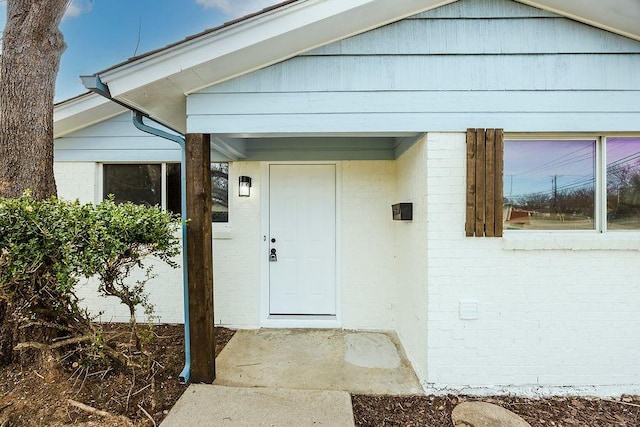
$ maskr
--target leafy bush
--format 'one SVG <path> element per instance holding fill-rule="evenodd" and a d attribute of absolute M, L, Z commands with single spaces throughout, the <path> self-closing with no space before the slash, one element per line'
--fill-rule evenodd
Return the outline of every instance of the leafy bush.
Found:
<path fill-rule="evenodd" d="M 78 341 L 78 337 L 88 336 L 87 341 L 94 341 L 99 334 L 91 323 L 88 313 L 80 309 L 74 290 L 80 278 L 96 276 L 99 280 L 99 292 L 103 295 L 116 297 L 130 309 L 134 337 L 139 348 L 138 336 L 135 327 L 135 310 L 139 305 L 151 313 L 144 287 L 146 279 L 130 284 L 126 280 L 135 267 L 143 269 L 146 257 L 156 258 L 176 267 L 171 258 L 179 253 L 180 247 L 176 234 L 180 218 L 156 208 L 130 204 L 115 204 L 112 199 L 96 205 L 52 199 L 35 201 L 28 193 L 17 199 L 0 199 L 0 297 L 7 305 L 13 321 L 22 329 L 32 326 L 44 327 L 49 331 L 38 338 L 39 343 L 31 343 L 30 347 L 46 346 L 50 348 L 60 335 L 71 336 Z M 151 274 L 147 268 L 147 277 Z"/>

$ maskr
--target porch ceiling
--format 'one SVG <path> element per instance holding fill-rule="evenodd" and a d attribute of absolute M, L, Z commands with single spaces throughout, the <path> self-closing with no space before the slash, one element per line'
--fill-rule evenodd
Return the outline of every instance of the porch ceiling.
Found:
<path fill-rule="evenodd" d="M 242 138 L 219 135 L 212 135 L 211 142 L 211 148 L 232 160 L 261 161 L 317 161 L 352 160 L 391 160 L 395 159 L 419 140 L 422 134 L 402 134 L 404 135 L 346 136 L 280 136 L 258 137 L 254 136 Z"/>

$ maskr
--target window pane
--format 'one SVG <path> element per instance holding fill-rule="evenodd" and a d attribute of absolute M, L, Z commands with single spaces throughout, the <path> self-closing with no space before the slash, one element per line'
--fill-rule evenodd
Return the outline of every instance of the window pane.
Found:
<path fill-rule="evenodd" d="M 640 229 L 640 137 L 625 137 L 623 138 L 607 138 L 607 219 L 607 228 L 613 230 Z"/>
<path fill-rule="evenodd" d="M 167 204 L 166 209 L 171 212 L 177 214 L 181 214 L 181 165 L 178 163 L 170 163 L 166 165 L 166 180 Z"/>
<path fill-rule="evenodd" d="M 105 164 L 103 167 L 103 196 L 113 195 L 117 203 L 129 201 L 137 204 L 154 205 L 161 205 L 161 164 Z"/>
<path fill-rule="evenodd" d="M 212 222 L 228 222 L 228 163 L 211 163 L 212 199 L 213 203 Z"/>
<path fill-rule="evenodd" d="M 228 222 L 228 163 L 211 163 L 212 205 L 212 222 Z M 181 176 L 180 174 L 181 166 L 178 162 L 174 164 L 167 164 L 167 176 L 166 180 L 167 190 L 167 209 L 172 212 L 180 214 L 181 210 Z"/>
<path fill-rule="evenodd" d="M 541 140 L 539 141 L 505 141 L 504 156 L 504 209 L 503 220 L 505 229 L 556 230 L 594 230 L 595 194 L 595 153 L 596 145 L 594 140 Z"/>

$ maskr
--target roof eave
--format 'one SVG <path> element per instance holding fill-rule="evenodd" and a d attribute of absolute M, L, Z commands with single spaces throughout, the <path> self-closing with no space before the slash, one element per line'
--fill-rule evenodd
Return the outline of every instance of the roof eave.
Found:
<path fill-rule="evenodd" d="M 95 74 L 108 86 L 112 97 L 184 132 L 185 122 L 186 95 L 207 86 L 236 77 L 293 57 L 307 51 L 452 2 L 457 0 L 407 0 L 390 2 L 386 0 L 298 0 L 222 28 L 218 31 L 202 35 L 121 65 Z M 162 109 L 174 117 L 166 117 L 157 109 Z"/>
<path fill-rule="evenodd" d="M 582 0 L 579 2 L 563 0 L 514 0 L 524 4 L 551 12 L 607 31 L 640 41 L 640 2 L 633 0 L 628 0 L 623 4 L 621 0 L 617 0 L 616 6 L 624 10 L 624 14 L 616 13 L 610 2 L 605 2 L 601 0 Z"/>
<path fill-rule="evenodd" d="M 54 138 L 59 138 L 96 123 L 98 123 L 123 113 L 127 109 L 117 104 L 111 102 L 107 99 L 92 93 L 86 93 L 54 105 Z"/>
<path fill-rule="evenodd" d="M 114 100 L 148 115 L 155 120 L 181 132 L 186 132 L 186 96 L 205 87 L 229 80 L 285 60 L 313 49 L 458 0 L 398 0 L 391 2 L 387 0 L 298 0 L 284 2 L 273 7 L 202 33 L 166 47 L 130 60 L 95 74 L 107 87 Z M 623 29 L 629 26 L 629 18 L 611 12 L 598 0 L 582 0 L 592 5 L 593 11 L 583 3 L 575 4 L 561 0 L 515 0 L 521 3 L 554 12 L 640 41 L 640 31 L 630 32 Z M 631 4 L 629 14 L 640 17 L 640 4 L 632 0 L 615 0 Z M 605 15 L 601 23 L 591 18 L 599 13 Z M 614 27 L 610 22 L 620 22 L 621 29 Z"/>

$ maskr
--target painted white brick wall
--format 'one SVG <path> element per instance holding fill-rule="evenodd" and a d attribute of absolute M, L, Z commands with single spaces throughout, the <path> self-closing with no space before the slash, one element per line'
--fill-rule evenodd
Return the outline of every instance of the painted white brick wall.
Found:
<path fill-rule="evenodd" d="M 259 267 L 257 260 L 259 255 L 260 219 L 259 163 L 240 163 L 238 167 L 230 166 L 230 195 L 231 211 L 229 224 L 214 224 L 214 314 L 216 323 L 239 328 L 254 328 L 259 326 L 259 298 L 260 294 Z M 182 274 L 182 268 L 174 269 L 161 262 L 151 260 L 149 264 L 154 266 L 153 273 L 156 277 L 148 282 L 147 287 L 159 323 L 180 323 L 184 322 Z M 97 193 L 97 165 L 92 162 L 55 162 L 55 173 L 59 197 L 67 199 L 77 199 L 85 203 L 101 199 Z M 130 319 L 127 309 L 114 298 L 104 298 L 97 294 L 97 282 L 93 280 L 82 280 L 76 292 L 93 314 L 103 313 L 99 319 L 110 322 L 126 322 Z M 238 174 L 254 176 L 254 186 L 251 198 L 240 198 L 236 197 Z M 140 273 L 131 275 L 132 282 L 144 276 Z M 183 258 L 179 255 L 175 260 L 180 266 Z M 139 319 L 144 319 L 144 314 L 138 313 Z"/>
<path fill-rule="evenodd" d="M 392 161 L 342 161 L 342 210 L 341 227 L 342 275 L 341 282 L 343 327 L 349 329 L 367 329 L 392 330 L 395 326 L 394 311 L 397 281 L 395 273 L 395 225 L 392 219 L 391 206 L 396 200 L 396 164 Z"/>
<path fill-rule="evenodd" d="M 396 306 L 395 247 L 395 225 L 391 218 L 391 206 L 396 200 L 396 167 L 393 161 L 347 162 L 340 165 L 343 175 L 341 228 L 342 232 L 342 296 L 343 327 L 354 328 L 390 330 L 395 327 L 393 314 Z M 235 162 L 230 165 L 230 223 L 225 225 L 214 223 L 214 315 L 216 323 L 235 328 L 260 328 L 261 275 L 260 270 L 262 217 L 261 212 L 261 162 Z M 178 323 L 183 322 L 182 270 L 171 268 L 157 261 L 153 266 L 156 277 L 147 283 L 159 322 Z M 76 198 L 86 202 L 97 200 L 96 165 L 92 163 L 57 162 L 56 176 L 61 197 Z M 94 314 L 102 311 L 101 320 L 108 321 L 125 322 L 129 319 L 127 311 L 115 298 L 104 298 L 97 295 L 95 281 L 83 281 L 77 292 Z M 251 198 L 236 197 L 238 175 L 252 176 Z M 141 275 L 132 275 L 131 280 L 139 279 Z M 181 264 L 181 256 L 175 260 Z"/>
<path fill-rule="evenodd" d="M 146 288 L 149 295 L 149 300 L 154 307 L 154 322 L 167 323 L 184 323 L 183 299 L 182 272 L 181 268 L 174 269 L 159 260 L 149 260 L 146 265 L 153 266 L 153 272 L 154 278 L 147 283 Z M 88 308 L 92 314 L 99 315 L 98 320 L 106 322 L 129 322 L 129 311 L 116 297 L 102 297 L 97 293 L 97 279 L 85 279 L 80 282 L 77 292 L 78 297 L 82 299 L 82 305 Z M 129 284 L 144 277 L 143 271 L 130 275 Z M 147 321 L 142 309 L 135 314 L 138 321 Z M 175 258 L 176 262 L 181 263 L 181 255 Z"/>
<path fill-rule="evenodd" d="M 156 313 L 164 323 L 178 323 L 183 321 L 182 292 L 182 277 L 181 269 L 173 269 L 164 263 L 159 261 L 150 260 L 149 265 L 153 265 L 153 274 L 157 277 L 149 281 L 150 301 L 156 308 Z M 73 200 L 77 199 L 83 203 L 94 203 L 99 200 L 97 180 L 97 165 L 92 162 L 54 162 L 54 171 L 58 192 L 58 196 L 62 199 Z M 104 321 L 121 322 L 129 321 L 128 309 L 113 297 L 106 298 L 98 295 L 97 290 L 97 281 L 82 279 L 77 290 L 77 296 L 83 300 L 83 306 L 90 307 L 93 314 L 103 313 L 99 319 Z M 134 281 L 142 278 L 143 274 L 133 274 L 130 280 Z M 144 319 L 143 313 L 137 313 L 140 320 Z M 175 261 L 181 261 L 180 255 Z"/>
<path fill-rule="evenodd" d="M 394 221 L 396 265 L 396 303 L 394 309 L 396 320 L 396 331 L 405 351 L 419 378 L 426 378 L 427 368 L 427 289 L 428 282 L 427 245 L 427 172 L 425 137 L 401 155 L 397 161 L 397 189 L 395 202 L 413 202 L 413 221 Z"/>
<path fill-rule="evenodd" d="M 229 190 L 230 212 L 229 224 L 231 229 L 229 239 L 214 239 L 214 315 L 216 323 L 235 328 L 258 328 L 260 324 L 260 314 L 261 278 L 260 274 L 261 238 L 261 168 L 259 162 L 235 162 L 230 165 Z M 251 197 L 237 197 L 238 176 L 245 175 L 252 177 Z"/>
<path fill-rule="evenodd" d="M 640 253 L 629 241 L 638 241 L 635 237 L 623 234 L 602 236 L 591 234 L 589 239 L 597 242 L 590 251 L 588 240 L 566 234 L 546 233 L 547 244 L 540 245 L 541 235 L 520 234 L 503 238 L 468 238 L 464 236 L 465 194 L 465 135 L 430 133 L 426 145 L 427 156 L 428 296 L 428 363 L 426 380 L 422 383 L 429 389 L 453 389 L 477 393 L 490 393 L 504 391 L 523 393 L 581 393 L 604 394 L 636 393 L 640 391 L 640 324 L 638 318 L 640 287 Z M 479 301 L 479 320 L 460 320 L 459 303 L 462 298 Z M 529 237 L 534 244 L 525 244 Z"/>
<path fill-rule="evenodd" d="M 611 394 L 640 392 L 640 324 L 638 318 L 640 283 L 633 280 L 640 274 L 640 237 L 632 233 L 606 234 L 508 234 L 503 238 L 468 238 L 464 237 L 465 186 L 465 134 L 430 134 L 394 162 L 344 162 L 339 165 L 342 174 L 341 203 L 341 297 L 344 328 L 396 330 L 424 386 L 429 390 L 459 390 L 475 393 L 516 392 L 525 394 L 544 393 L 572 393 Z M 229 225 L 214 225 L 215 323 L 240 328 L 260 328 L 261 184 L 261 164 L 257 162 L 237 162 L 231 165 L 230 190 L 231 217 Z M 183 322 L 181 271 L 159 264 L 154 272 L 159 276 L 148 284 L 161 322 Z M 95 200 L 96 180 L 95 163 L 56 163 L 55 170 L 60 197 L 90 202 Z M 90 282 L 79 290 L 87 305 L 102 312 L 104 321 L 128 321 L 128 313 L 115 299 L 98 298 Z M 414 221 L 407 224 L 391 221 L 390 205 L 402 201 L 414 202 Z M 458 303 L 465 298 L 479 302 L 479 320 L 460 320 Z M 245 174 L 253 177 L 252 197 L 237 198 L 236 177 Z"/>
<path fill-rule="evenodd" d="M 96 199 L 97 185 L 97 164 L 90 162 L 54 162 L 54 176 L 56 181 L 58 197 L 61 199 L 74 200 L 78 199 L 82 203 L 95 203 Z"/>

